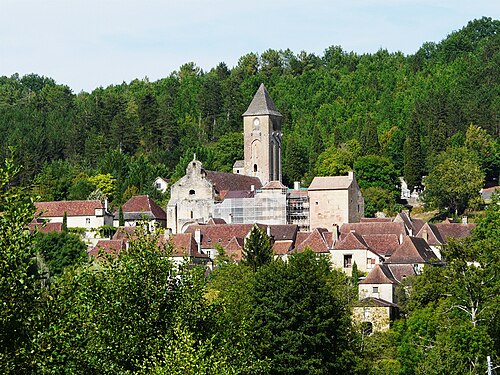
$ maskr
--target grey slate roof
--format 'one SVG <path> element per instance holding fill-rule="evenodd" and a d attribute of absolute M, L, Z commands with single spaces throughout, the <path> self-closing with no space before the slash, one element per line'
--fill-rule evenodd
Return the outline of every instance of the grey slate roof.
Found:
<path fill-rule="evenodd" d="M 246 111 L 242 116 L 272 115 L 275 116 L 282 117 L 281 113 L 277 109 L 274 103 L 265 87 L 263 83 L 262 83 L 253 98 L 251 103 Z"/>

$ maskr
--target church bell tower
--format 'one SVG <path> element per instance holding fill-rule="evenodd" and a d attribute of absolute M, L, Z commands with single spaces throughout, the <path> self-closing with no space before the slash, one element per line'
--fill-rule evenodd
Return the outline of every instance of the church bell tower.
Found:
<path fill-rule="evenodd" d="M 271 181 L 281 181 L 282 170 L 281 169 L 281 140 L 282 136 L 281 129 L 282 115 L 276 108 L 274 103 L 264 85 L 265 84 L 261 84 L 247 110 L 243 115 L 244 129 L 244 175 L 259 177 L 263 185 Z"/>

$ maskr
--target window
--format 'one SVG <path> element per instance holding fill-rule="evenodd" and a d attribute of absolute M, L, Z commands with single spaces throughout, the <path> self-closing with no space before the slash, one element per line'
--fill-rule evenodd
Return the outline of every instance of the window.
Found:
<path fill-rule="evenodd" d="M 379 287 L 373 287 L 373 288 L 372 292 L 375 293 L 379 293 Z"/>
<path fill-rule="evenodd" d="M 254 164 L 253 168 L 255 173 L 256 171 L 257 173 L 257 164 Z"/>
<path fill-rule="evenodd" d="M 155 186 L 156 184 L 156 189 L 161 189 L 161 183 L 157 182 L 156 182 Z"/>
<path fill-rule="evenodd" d="M 189 190 L 189 195 L 191 196 L 195 195 L 195 190 Z"/>
<path fill-rule="evenodd" d="M 86 224 L 90 224 L 91 220 L 90 218 L 86 218 Z"/>
<path fill-rule="evenodd" d="M 194 217 L 193 212 L 193 211 L 190 211 L 190 218 L 193 219 L 193 215 Z"/>
<path fill-rule="evenodd" d="M 351 268 L 352 266 L 352 255 L 350 254 L 348 255 L 344 255 L 344 268 Z"/>

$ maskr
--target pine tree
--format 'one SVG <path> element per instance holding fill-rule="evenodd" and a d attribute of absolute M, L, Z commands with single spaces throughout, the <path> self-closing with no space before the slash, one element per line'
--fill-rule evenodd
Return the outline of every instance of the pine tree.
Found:
<path fill-rule="evenodd" d="M 62 232 L 64 233 L 68 233 L 67 220 L 67 212 L 65 211 L 64 213 L 62 225 Z"/>
<path fill-rule="evenodd" d="M 245 242 L 243 250 L 243 263 L 251 267 L 255 271 L 262 266 L 271 262 L 273 258 L 272 246 L 269 238 L 262 228 L 261 230 L 256 224 L 252 229 L 248 238 Z"/>

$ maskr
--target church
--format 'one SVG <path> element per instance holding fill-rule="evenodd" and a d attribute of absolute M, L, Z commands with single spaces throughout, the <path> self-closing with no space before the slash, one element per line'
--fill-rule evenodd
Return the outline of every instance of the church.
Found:
<path fill-rule="evenodd" d="M 183 233 L 191 224 L 205 224 L 216 219 L 223 223 L 240 224 L 257 223 L 273 225 L 286 224 L 297 224 L 301 231 L 308 231 L 320 224 L 329 230 L 344 223 L 359 222 L 364 210 L 364 202 L 353 172 L 346 176 L 335 176 L 328 179 L 321 178 L 321 188 L 316 188 L 318 184 L 315 177 L 312 183 L 315 206 L 322 208 L 313 211 L 317 217 L 310 219 L 308 189 L 301 189 L 299 183 L 295 183 L 292 190 L 282 184 L 282 161 L 281 157 L 282 133 L 282 115 L 277 109 L 265 86 L 261 83 L 247 110 L 243 113 L 244 143 L 244 160 L 235 161 L 232 174 L 205 170 L 202 164 L 194 157 L 187 167 L 185 176 L 171 186 L 171 197 L 167 207 L 167 227 L 174 233 Z"/>

